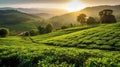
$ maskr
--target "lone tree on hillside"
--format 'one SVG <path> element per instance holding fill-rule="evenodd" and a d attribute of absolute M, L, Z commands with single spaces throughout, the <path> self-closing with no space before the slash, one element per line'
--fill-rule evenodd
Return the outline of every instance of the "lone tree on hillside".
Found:
<path fill-rule="evenodd" d="M 88 18 L 86 23 L 90 25 L 91 24 L 96 24 L 98 22 L 92 17 L 90 17 Z"/>
<path fill-rule="evenodd" d="M 112 15 L 113 11 L 114 10 L 106 9 L 99 12 L 99 14 L 101 23 L 113 23 L 117 22 L 115 17 L 116 16 Z"/>
<path fill-rule="evenodd" d="M 77 21 L 81 23 L 82 25 L 86 24 L 86 15 L 85 14 L 81 14 L 77 17 Z"/>

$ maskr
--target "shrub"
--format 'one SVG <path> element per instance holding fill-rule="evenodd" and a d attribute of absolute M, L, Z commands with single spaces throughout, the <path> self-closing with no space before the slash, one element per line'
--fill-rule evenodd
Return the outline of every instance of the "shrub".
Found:
<path fill-rule="evenodd" d="M 89 17 L 87 20 L 87 24 L 96 24 L 97 22 L 93 17 Z"/>
<path fill-rule="evenodd" d="M 30 36 L 30 33 L 28 31 L 23 34 L 26 36 Z"/>
<path fill-rule="evenodd" d="M 118 65 L 116 60 L 115 59 L 103 58 L 92 58 L 88 59 L 85 63 L 85 67 L 117 67 Z M 115 62 L 117 63 L 112 63 Z"/>
<path fill-rule="evenodd" d="M 30 30 L 29 32 L 30 36 L 33 36 L 37 35 L 37 31 L 33 30 Z"/>
<path fill-rule="evenodd" d="M 116 47 L 120 47 L 120 42 L 119 42 L 115 44 Z"/>
<path fill-rule="evenodd" d="M 9 34 L 9 30 L 6 28 L 1 28 L 0 31 L 0 37 L 7 37 Z"/>

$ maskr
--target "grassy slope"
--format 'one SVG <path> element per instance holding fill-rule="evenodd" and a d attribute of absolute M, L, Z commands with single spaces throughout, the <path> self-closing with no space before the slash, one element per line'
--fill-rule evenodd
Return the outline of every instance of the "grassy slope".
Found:
<path fill-rule="evenodd" d="M 7 38 L 1 38 L 0 41 L 0 67 L 4 66 L 11 67 L 30 67 L 28 66 L 35 67 L 57 67 L 55 66 L 61 67 L 65 66 L 66 67 L 77 67 L 81 66 L 84 67 L 97 66 L 97 67 L 102 65 L 103 66 L 107 65 L 108 66 L 113 66 L 118 67 L 120 66 L 120 62 L 119 61 L 120 55 L 118 51 L 114 51 L 110 52 L 109 51 L 93 50 L 82 49 L 72 48 L 64 48 L 52 46 L 48 46 L 41 44 L 36 44 L 32 43 L 29 39 L 24 40 L 19 37 L 9 37 Z M 92 64 L 94 65 L 91 65 Z"/>
<path fill-rule="evenodd" d="M 103 66 L 114 67 L 119 67 L 120 65 L 120 56 L 119 51 L 106 51 L 94 49 L 90 50 L 91 49 L 80 49 L 71 47 L 67 48 L 68 47 L 51 46 L 42 44 L 40 44 L 41 42 L 45 42 L 49 44 L 50 41 L 52 40 L 52 45 L 54 45 L 53 43 L 57 43 L 60 45 L 64 46 L 64 43 L 72 42 L 77 41 L 75 42 L 80 42 L 76 40 L 80 38 L 77 38 L 82 36 L 80 35 L 85 35 L 84 38 L 85 39 L 90 37 L 97 37 L 99 38 L 98 34 L 101 34 L 107 32 L 108 34 L 104 35 L 106 36 L 110 33 L 112 32 L 116 32 L 111 34 L 111 35 L 114 34 L 116 35 L 114 36 L 118 36 L 114 38 L 119 38 L 119 36 L 117 35 L 119 32 L 120 23 L 116 23 L 118 24 L 111 24 L 105 25 L 105 24 L 98 26 L 99 25 L 91 26 L 79 27 L 71 28 L 63 30 L 62 30 L 55 32 L 43 35 L 32 37 L 35 41 L 39 41 L 40 43 L 39 44 L 33 43 L 30 41 L 28 37 L 13 37 L 13 36 L 5 38 L 0 38 L 0 67 L 5 66 L 18 67 L 16 66 L 23 67 L 30 67 L 28 66 L 35 67 L 57 67 L 55 66 L 62 67 L 80 67 L 78 66 L 85 67 L 99 67 Z M 97 34 L 93 34 L 94 31 Z M 60 41 L 64 42 L 62 43 L 62 45 Z M 75 47 L 73 42 L 73 46 Z M 69 43 L 68 45 L 65 46 L 69 46 Z M 69 39 L 69 40 L 67 39 L 68 37 Z M 101 33 L 99 32 L 102 31 Z M 88 37 L 86 36 L 89 35 Z M 62 41 L 64 40 L 65 42 Z M 114 39 L 113 37 L 112 39 Z M 109 30 L 109 33 L 108 32 Z M 90 35 L 91 33 L 91 36 Z M 54 39 L 54 42 L 53 41 Z"/>
<path fill-rule="evenodd" d="M 37 41 L 41 42 L 42 41 L 46 39 L 48 39 L 59 36 L 63 35 L 68 34 L 79 31 L 92 28 L 99 26 L 99 24 L 95 24 L 97 25 L 84 26 L 80 27 L 75 27 L 61 30 L 55 31 L 51 33 L 40 35 L 32 37 L 34 39 Z"/>
<path fill-rule="evenodd" d="M 114 24 L 104 24 L 97 27 L 84 30 L 80 31 L 82 30 L 79 31 L 64 35 L 56 37 L 54 37 L 50 39 L 44 40 L 43 43 L 50 45 L 58 46 L 71 47 L 87 48 L 103 49 L 112 50 L 120 50 L 120 23 L 116 23 Z"/>

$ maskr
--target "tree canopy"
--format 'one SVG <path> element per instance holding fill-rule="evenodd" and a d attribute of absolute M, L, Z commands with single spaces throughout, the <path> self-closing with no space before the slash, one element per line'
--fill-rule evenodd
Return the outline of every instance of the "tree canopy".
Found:
<path fill-rule="evenodd" d="M 86 24 L 86 14 L 81 14 L 77 17 L 77 21 L 81 23 L 82 25 Z"/>
<path fill-rule="evenodd" d="M 113 14 L 112 16 L 113 10 L 107 9 L 105 9 L 99 12 L 99 14 L 101 23 L 113 23 L 117 22 L 115 16 Z"/>

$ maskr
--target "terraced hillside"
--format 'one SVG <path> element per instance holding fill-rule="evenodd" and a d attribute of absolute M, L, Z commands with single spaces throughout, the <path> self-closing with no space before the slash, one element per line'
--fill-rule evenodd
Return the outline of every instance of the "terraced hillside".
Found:
<path fill-rule="evenodd" d="M 93 50 L 82 49 L 72 48 L 64 48 L 52 46 L 47 46 L 43 44 L 37 44 L 33 43 L 28 39 L 25 40 L 20 37 L 9 37 L 7 38 L 0 38 L 0 67 L 99 67 L 103 66 L 112 67 L 119 67 L 120 65 L 120 56 L 119 51 L 109 51 Z"/>
<path fill-rule="evenodd" d="M 70 28 L 62 30 L 61 30 L 47 34 L 31 37 L 35 42 L 31 41 L 32 40 L 28 38 L 30 37 L 14 36 L 10 36 L 6 38 L 0 38 L 0 67 L 120 67 L 120 43 L 120 23 L 116 23 L 112 24 L 105 24 L 89 26 L 79 27 Z M 107 51 L 109 50 L 118 50 L 116 51 Z M 100 49 L 107 49 L 105 50 L 98 50 Z M 80 49 L 82 48 L 87 48 L 85 49 Z M 79 48 L 74 48 L 77 47 Z M 90 48 L 92 49 L 87 49 Z M 61 46 L 63 47 L 60 47 Z"/>
<path fill-rule="evenodd" d="M 112 50 L 120 50 L 120 23 L 115 23 L 113 24 L 103 24 L 97 27 L 87 29 L 83 30 L 82 30 L 68 34 L 52 38 L 45 40 L 42 42 L 45 44 L 57 46 L 68 47 L 73 47 L 84 48 L 97 49 Z"/>
<path fill-rule="evenodd" d="M 86 26 L 88 25 L 84 26 L 81 26 L 80 28 L 80 26 L 66 29 L 56 31 L 46 34 L 36 36 L 32 37 L 34 39 L 39 42 L 44 41 L 42 40 L 48 39 L 59 36 L 63 35 L 68 34 L 79 31 L 92 28 L 99 26 L 99 24 L 94 25 Z"/>

